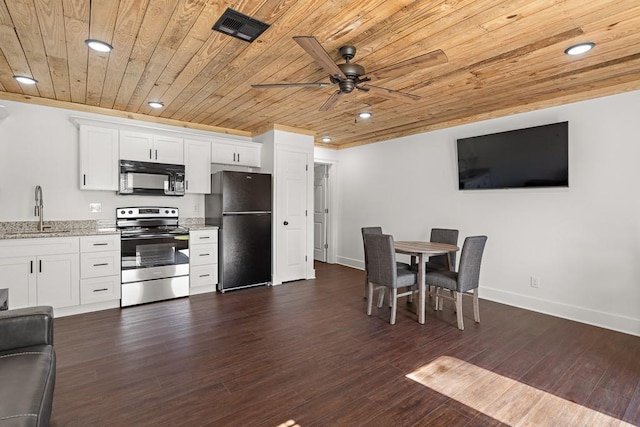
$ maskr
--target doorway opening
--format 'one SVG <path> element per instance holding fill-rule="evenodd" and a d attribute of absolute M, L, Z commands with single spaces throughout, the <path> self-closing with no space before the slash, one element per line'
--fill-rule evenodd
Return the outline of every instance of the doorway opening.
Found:
<path fill-rule="evenodd" d="M 336 257 L 335 218 L 334 188 L 335 182 L 335 165 L 328 163 L 315 162 L 314 168 L 314 260 L 326 263 L 336 263 Z"/>

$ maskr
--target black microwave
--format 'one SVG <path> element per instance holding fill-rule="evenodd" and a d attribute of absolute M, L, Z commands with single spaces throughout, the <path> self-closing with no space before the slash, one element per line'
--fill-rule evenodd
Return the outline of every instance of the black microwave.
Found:
<path fill-rule="evenodd" d="M 147 162 L 124 160 L 120 160 L 120 179 L 119 194 L 124 195 L 138 195 L 183 196 L 185 193 L 185 165 L 155 163 Z"/>

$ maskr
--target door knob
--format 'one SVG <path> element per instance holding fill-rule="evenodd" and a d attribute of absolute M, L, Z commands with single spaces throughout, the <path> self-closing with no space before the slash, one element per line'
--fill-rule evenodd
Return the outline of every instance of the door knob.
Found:
<path fill-rule="evenodd" d="M 284 221 L 284 223 L 283 223 L 285 226 L 289 224 L 288 221 Z"/>

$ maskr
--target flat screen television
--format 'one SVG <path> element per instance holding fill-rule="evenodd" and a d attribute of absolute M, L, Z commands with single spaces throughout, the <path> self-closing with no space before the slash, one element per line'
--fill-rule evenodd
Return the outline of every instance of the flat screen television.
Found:
<path fill-rule="evenodd" d="M 568 187 L 568 121 L 551 124 L 461 139 L 457 139 L 459 190 L 478 189 L 497 189 L 547 187 Z"/>

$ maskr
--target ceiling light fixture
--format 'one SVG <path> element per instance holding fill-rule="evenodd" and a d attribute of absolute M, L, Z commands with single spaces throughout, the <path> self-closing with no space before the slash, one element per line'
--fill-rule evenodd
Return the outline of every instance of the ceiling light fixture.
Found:
<path fill-rule="evenodd" d="M 363 112 L 359 113 L 358 117 L 362 119 L 369 119 L 372 115 L 372 113 L 368 112 Z"/>
<path fill-rule="evenodd" d="M 105 42 L 99 41 L 101 40 L 92 39 L 89 39 L 85 40 L 85 44 L 92 49 L 98 52 L 105 53 L 109 52 L 113 50 L 113 46 Z"/>
<path fill-rule="evenodd" d="M 595 45 L 595 43 L 591 42 L 585 42 L 587 43 L 582 43 L 574 45 L 568 48 L 564 51 L 565 54 L 572 55 L 579 55 L 587 52 L 592 49 Z"/>
<path fill-rule="evenodd" d="M 33 85 L 37 83 L 37 80 L 36 80 L 31 77 L 20 75 L 14 75 L 13 78 L 19 82 L 25 84 L 29 85 Z"/>
<path fill-rule="evenodd" d="M 329 143 L 333 140 L 330 137 L 326 136 L 321 139 L 321 141 L 324 143 Z"/>
<path fill-rule="evenodd" d="M 162 102 L 150 101 L 152 102 L 148 102 L 148 105 L 153 108 L 156 109 L 165 107 L 164 106 L 164 104 Z"/>

